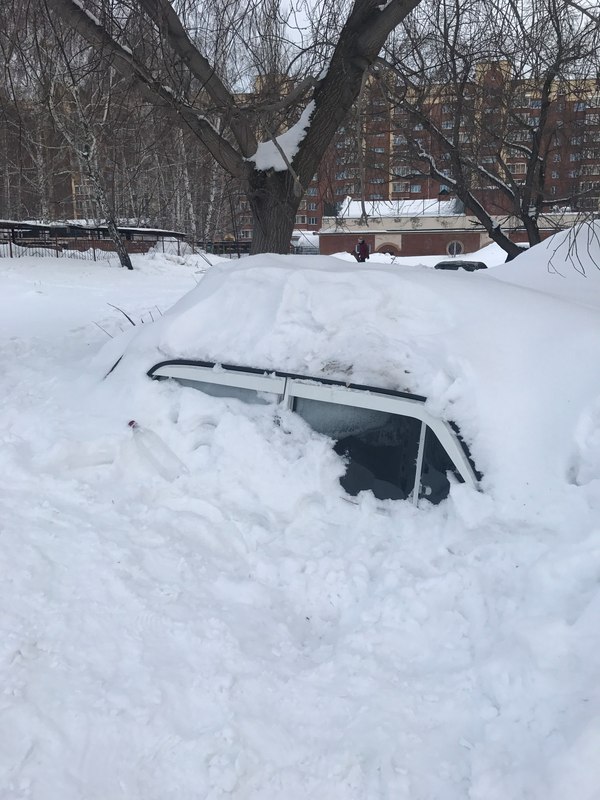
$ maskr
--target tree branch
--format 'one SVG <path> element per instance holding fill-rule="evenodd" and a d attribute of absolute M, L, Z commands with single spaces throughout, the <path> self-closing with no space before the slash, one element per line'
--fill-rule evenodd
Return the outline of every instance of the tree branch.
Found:
<path fill-rule="evenodd" d="M 253 132 L 243 116 L 236 107 L 235 99 L 217 75 L 214 68 L 191 40 L 168 0 L 140 0 L 141 5 L 160 31 L 164 31 L 168 41 L 174 52 L 179 55 L 190 71 L 199 81 L 220 110 L 225 111 L 229 125 L 244 157 L 250 156 L 256 151 L 257 143 Z"/>
<path fill-rule="evenodd" d="M 221 136 L 204 116 L 178 96 L 174 90 L 160 83 L 138 60 L 130 49 L 121 45 L 111 37 L 98 20 L 81 8 L 76 0 L 47 0 L 48 5 L 61 16 L 92 46 L 110 58 L 111 64 L 126 77 L 133 78 L 139 91 L 154 104 L 158 101 L 171 107 L 203 143 L 218 163 L 231 174 L 242 179 L 247 173 L 248 167 L 238 152 Z"/>

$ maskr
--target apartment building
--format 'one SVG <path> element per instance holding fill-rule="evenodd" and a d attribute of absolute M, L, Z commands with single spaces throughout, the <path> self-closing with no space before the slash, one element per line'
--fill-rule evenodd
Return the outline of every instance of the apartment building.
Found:
<path fill-rule="evenodd" d="M 370 201 L 437 201 L 455 197 L 456 182 L 468 165 L 470 189 L 492 217 L 501 220 L 522 211 L 525 203 L 536 206 L 540 215 L 569 220 L 573 213 L 597 210 L 600 199 L 600 91 L 595 82 L 570 80 L 540 88 L 530 81 L 514 80 L 506 63 L 483 64 L 473 82 L 458 99 L 445 86 L 430 86 L 425 97 L 405 97 L 401 103 L 374 81 L 354 118 L 340 132 L 321 168 L 315 187 L 325 217 L 336 217 L 332 209 L 339 210 L 348 197 Z"/>

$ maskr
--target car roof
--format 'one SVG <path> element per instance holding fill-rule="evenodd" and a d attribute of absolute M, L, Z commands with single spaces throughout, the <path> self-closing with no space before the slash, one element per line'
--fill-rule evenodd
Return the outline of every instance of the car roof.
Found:
<path fill-rule="evenodd" d="M 480 261 L 461 259 L 449 259 L 438 262 L 435 266 L 436 269 L 453 269 L 464 268 L 470 270 L 486 269 L 488 267 L 484 262 Z"/>

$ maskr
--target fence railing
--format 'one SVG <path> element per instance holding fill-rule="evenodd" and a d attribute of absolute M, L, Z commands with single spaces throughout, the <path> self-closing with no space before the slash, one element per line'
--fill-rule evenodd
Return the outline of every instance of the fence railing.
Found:
<path fill-rule="evenodd" d="M 27 237 L 0 237 L 0 257 L 16 258 L 25 257 L 47 257 L 80 259 L 94 261 L 108 261 L 116 257 L 116 249 L 114 243 L 107 239 L 91 239 L 87 237 L 70 237 L 66 238 L 54 237 L 39 238 Z M 123 242 L 129 254 L 145 254 L 151 250 L 178 255 L 182 255 L 197 252 L 198 248 L 187 242 L 170 238 L 143 241 L 127 240 Z"/>
<path fill-rule="evenodd" d="M 96 261 L 109 261 L 116 257 L 116 248 L 111 239 L 93 239 L 88 236 L 46 237 L 2 236 L 0 230 L 0 258 L 41 257 L 69 258 Z M 129 254 L 144 254 L 150 251 L 180 256 L 205 253 L 231 259 L 241 258 L 249 254 L 251 242 L 243 241 L 192 242 L 188 240 L 171 237 L 142 240 L 124 240 L 124 244 Z M 311 255 L 318 254 L 318 248 L 307 246 L 290 246 L 290 253 Z"/>

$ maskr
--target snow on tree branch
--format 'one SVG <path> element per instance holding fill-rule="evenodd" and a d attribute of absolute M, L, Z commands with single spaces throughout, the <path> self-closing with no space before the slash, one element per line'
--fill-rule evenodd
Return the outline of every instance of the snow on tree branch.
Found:
<path fill-rule="evenodd" d="M 275 171 L 283 171 L 289 169 L 291 163 L 298 150 L 300 144 L 305 137 L 310 124 L 310 119 L 316 105 L 312 100 L 306 107 L 297 123 L 273 140 L 260 143 L 254 155 L 247 159 L 255 164 L 256 169 L 265 171 L 271 169 Z"/>

